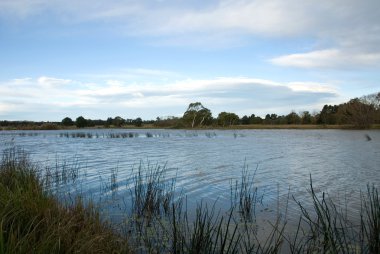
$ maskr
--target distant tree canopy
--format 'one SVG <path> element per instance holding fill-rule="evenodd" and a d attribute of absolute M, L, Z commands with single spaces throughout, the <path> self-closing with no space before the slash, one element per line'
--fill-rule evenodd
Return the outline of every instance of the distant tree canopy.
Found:
<path fill-rule="evenodd" d="M 73 120 L 71 118 L 67 117 L 66 117 L 61 121 L 62 125 L 67 126 L 73 126 L 75 124 Z"/>
<path fill-rule="evenodd" d="M 82 116 L 80 116 L 76 119 L 75 124 L 78 128 L 82 128 L 87 127 L 87 120 Z"/>
<path fill-rule="evenodd" d="M 370 125 L 374 123 L 378 113 L 376 109 L 374 104 L 369 103 L 361 98 L 355 98 L 346 103 L 340 105 L 338 110 L 341 122 L 346 123 L 352 124 L 359 128 L 366 128 L 370 127 Z"/>
<path fill-rule="evenodd" d="M 324 105 L 324 106 L 322 109 L 322 110 L 318 116 L 317 123 L 320 124 L 337 124 L 338 120 L 338 107 L 340 106 L 334 105 Z"/>
<path fill-rule="evenodd" d="M 246 115 L 241 118 L 241 124 L 245 125 L 252 124 L 259 124 L 263 123 L 263 119 L 259 116 L 255 116 L 255 114 L 251 114 L 251 116 L 246 116 Z"/>
<path fill-rule="evenodd" d="M 234 113 L 225 112 L 221 112 L 221 114 L 220 112 L 217 118 L 218 124 L 219 125 L 225 127 L 225 126 L 229 126 L 234 125 L 239 123 L 239 116 Z"/>
<path fill-rule="evenodd" d="M 204 125 L 208 125 L 212 123 L 212 115 L 211 111 L 207 108 L 205 108 L 200 102 L 196 102 L 194 103 L 190 103 L 186 111 L 183 116 L 183 120 L 186 125 L 191 126 L 191 128 L 198 127 L 200 127 Z"/>
<path fill-rule="evenodd" d="M 167 127 L 171 127 L 178 128 L 183 127 L 183 123 L 181 118 L 179 117 L 172 116 L 169 116 L 165 117 L 157 117 L 155 123 L 154 121 L 154 126 L 163 128 Z"/>
<path fill-rule="evenodd" d="M 301 122 L 301 118 L 298 114 L 293 111 L 292 112 L 288 114 L 285 118 L 286 118 L 287 124 L 300 124 Z"/>
<path fill-rule="evenodd" d="M 313 118 L 311 114 L 310 115 L 309 111 L 303 111 L 300 116 L 301 120 L 301 123 L 304 124 L 311 124 L 312 122 L 312 118 Z"/>
<path fill-rule="evenodd" d="M 139 117 L 137 118 L 133 121 L 135 126 L 137 127 L 141 127 L 143 123 L 142 119 Z"/>

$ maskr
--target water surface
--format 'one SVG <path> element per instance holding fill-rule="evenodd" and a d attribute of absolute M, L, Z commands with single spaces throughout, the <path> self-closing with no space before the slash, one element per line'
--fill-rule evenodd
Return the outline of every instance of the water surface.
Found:
<path fill-rule="evenodd" d="M 79 180 L 81 193 L 103 198 L 112 194 L 108 187 L 112 174 L 117 175 L 118 195 L 127 196 L 131 185 L 131 172 L 141 164 L 166 166 L 168 179 L 176 177 L 177 190 L 181 190 L 187 196 L 190 207 L 201 200 L 211 202 L 218 200 L 219 207 L 227 207 L 230 203 L 230 183 L 240 179 L 242 168 L 246 165 L 251 173 L 255 172 L 255 183 L 264 198 L 264 207 L 269 207 L 273 212 L 278 204 L 282 205 L 289 195 L 306 204 L 310 204 L 309 188 L 311 175 L 316 189 L 327 192 L 331 195 L 347 202 L 350 209 L 357 209 L 360 204 L 359 199 L 360 190 L 365 190 L 367 183 L 380 184 L 380 131 L 326 130 L 156 130 L 140 130 L 93 129 L 89 130 L 27 131 L 0 131 L 1 150 L 13 146 L 21 146 L 31 155 L 32 159 L 42 165 L 53 167 L 57 164 L 75 165 L 81 173 Z M 289 204 L 289 212 L 297 208 L 294 202 Z M 71 192 L 77 192 L 79 188 L 72 188 Z M 366 135 L 373 139 L 368 142 Z"/>

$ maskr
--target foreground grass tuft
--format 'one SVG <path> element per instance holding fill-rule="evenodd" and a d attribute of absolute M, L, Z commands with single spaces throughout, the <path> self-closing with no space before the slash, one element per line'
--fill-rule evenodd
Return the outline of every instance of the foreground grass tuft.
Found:
<path fill-rule="evenodd" d="M 37 168 L 33 165 L 25 154 L 13 149 L 4 154 L 0 166 L 0 253 L 123 253 L 128 253 L 128 247 L 126 240 L 112 231 L 111 227 L 101 221 L 99 215 L 94 207 L 90 205 L 84 206 L 83 202 L 79 199 L 69 206 L 60 204 L 57 199 L 44 190 L 43 184 L 38 176 Z"/>

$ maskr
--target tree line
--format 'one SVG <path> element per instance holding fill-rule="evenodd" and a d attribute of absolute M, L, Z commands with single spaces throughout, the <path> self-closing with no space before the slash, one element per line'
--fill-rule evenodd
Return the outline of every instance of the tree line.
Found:
<path fill-rule="evenodd" d="M 157 117 L 156 120 L 144 120 L 140 117 L 133 119 L 125 119 L 119 116 L 113 118 L 109 117 L 105 120 L 97 119 L 99 120 L 87 119 L 82 116 L 78 117 L 74 120 L 66 116 L 61 122 L 42 122 L 20 121 L 0 121 L 0 127 L 8 127 L 25 128 L 25 126 L 36 126 L 42 129 L 54 129 L 60 126 L 82 128 L 100 126 L 107 127 L 127 127 L 129 126 L 140 127 L 144 125 L 152 125 L 156 127 L 191 128 L 200 128 L 209 126 L 218 127 L 230 127 L 236 125 L 306 125 L 310 124 L 319 125 L 351 125 L 357 128 L 368 128 L 373 124 L 380 124 L 380 92 L 349 100 L 348 102 L 337 105 L 324 105 L 320 112 L 311 113 L 308 111 L 304 111 L 297 113 L 293 111 L 286 115 L 266 114 L 264 118 L 253 114 L 249 115 L 245 115 L 241 118 L 236 114 L 232 112 L 220 112 L 217 117 L 213 117 L 211 110 L 203 106 L 201 102 L 190 103 L 182 117 L 167 117 L 163 118 Z"/>
<path fill-rule="evenodd" d="M 309 124 L 320 125 L 351 125 L 357 128 L 368 128 L 373 124 L 380 124 L 380 92 L 352 99 L 348 102 L 337 105 L 325 105 L 320 112 L 311 113 L 308 111 L 304 111 L 297 113 L 293 111 L 286 115 L 268 114 L 263 118 L 254 114 L 244 116 L 240 118 L 237 114 L 230 112 L 220 112 L 217 117 L 213 118 L 211 111 L 205 107 L 200 102 L 190 103 L 182 118 L 174 117 L 163 119 L 157 119 L 155 124 L 162 127 L 169 126 L 200 128 L 206 126 L 214 126 L 227 127 L 235 125 L 250 125 L 254 124 L 273 125 L 305 125 Z"/>
<path fill-rule="evenodd" d="M 105 120 L 98 119 L 98 120 L 87 119 L 82 116 L 78 116 L 74 122 L 70 117 L 65 117 L 61 122 L 62 125 L 67 127 L 76 125 L 75 126 L 79 128 L 92 127 L 98 126 L 111 127 L 116 127 L 131 126 L 140 127 L 144 124 L 151 124 L 155 122 L 151 120 L 143 120 L 139 117 L 135 119 L 125 119 L 119 116 L 114 117 L 116 118 L 109 117 Z"/>

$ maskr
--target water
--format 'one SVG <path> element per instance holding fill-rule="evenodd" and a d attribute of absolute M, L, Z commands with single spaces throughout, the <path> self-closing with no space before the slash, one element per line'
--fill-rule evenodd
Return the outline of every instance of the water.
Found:
<path fill-rule="evenodd" d="M 111 177 L 117 173 L 116 179 L 119 211 L 124 211 L 119 207 L 129 205 L 119 201 L 130 193 L 132 171 L 142 164 L 161 165 L 167 168 L 166 175 L 167 179 L 176 178 L 176 187 L 186 195 L 190 208 L 202 199 L 208 202 L 217 201 L 219 207 L 228 207 L 230 203 L 230 185 L 241 177 L 242 168 L 246 165 L 252 174 L 256 169 L 255 183 L 264 199 L 261 211 L 269 211 L 275 214 L 279 206 L 284 207 L 288 196 L 292 196 L 306 205 L 310 204 L 310 175 L 317 191 L 323 191 L 340 200 L 344 200 L 353 211 L 360 205 L 359 198 L 360 190 L 365 190 L 368 183 L 378 185 L 380 181 L 380 131 L 372 130 L 361 131 L 343 130 L 164 130 L 139 130 L 94 129 L 90 130 L 26 131 L 0 131 L 0 151 L 11 146 L 22 146 L 31 156 L 33 160 L 44 166 L 55 166 L 56 164 L 73 163 L 79 168 L 80 176 L 77 180 L 81 188 L 66 189 L 74 193 L 79 192 L 92 197 L 106 199 L 114 194 L 109 187 Z M 288 202 L 288 209 L 290 214 L 298 208 L 295 202 Z M 86 138 L 72 137 L 81 132 Z M 112 215 L 118 217 L 117 208 Z M 371 142 L 366 139 L 367 134 L 371 137 Z"/>

